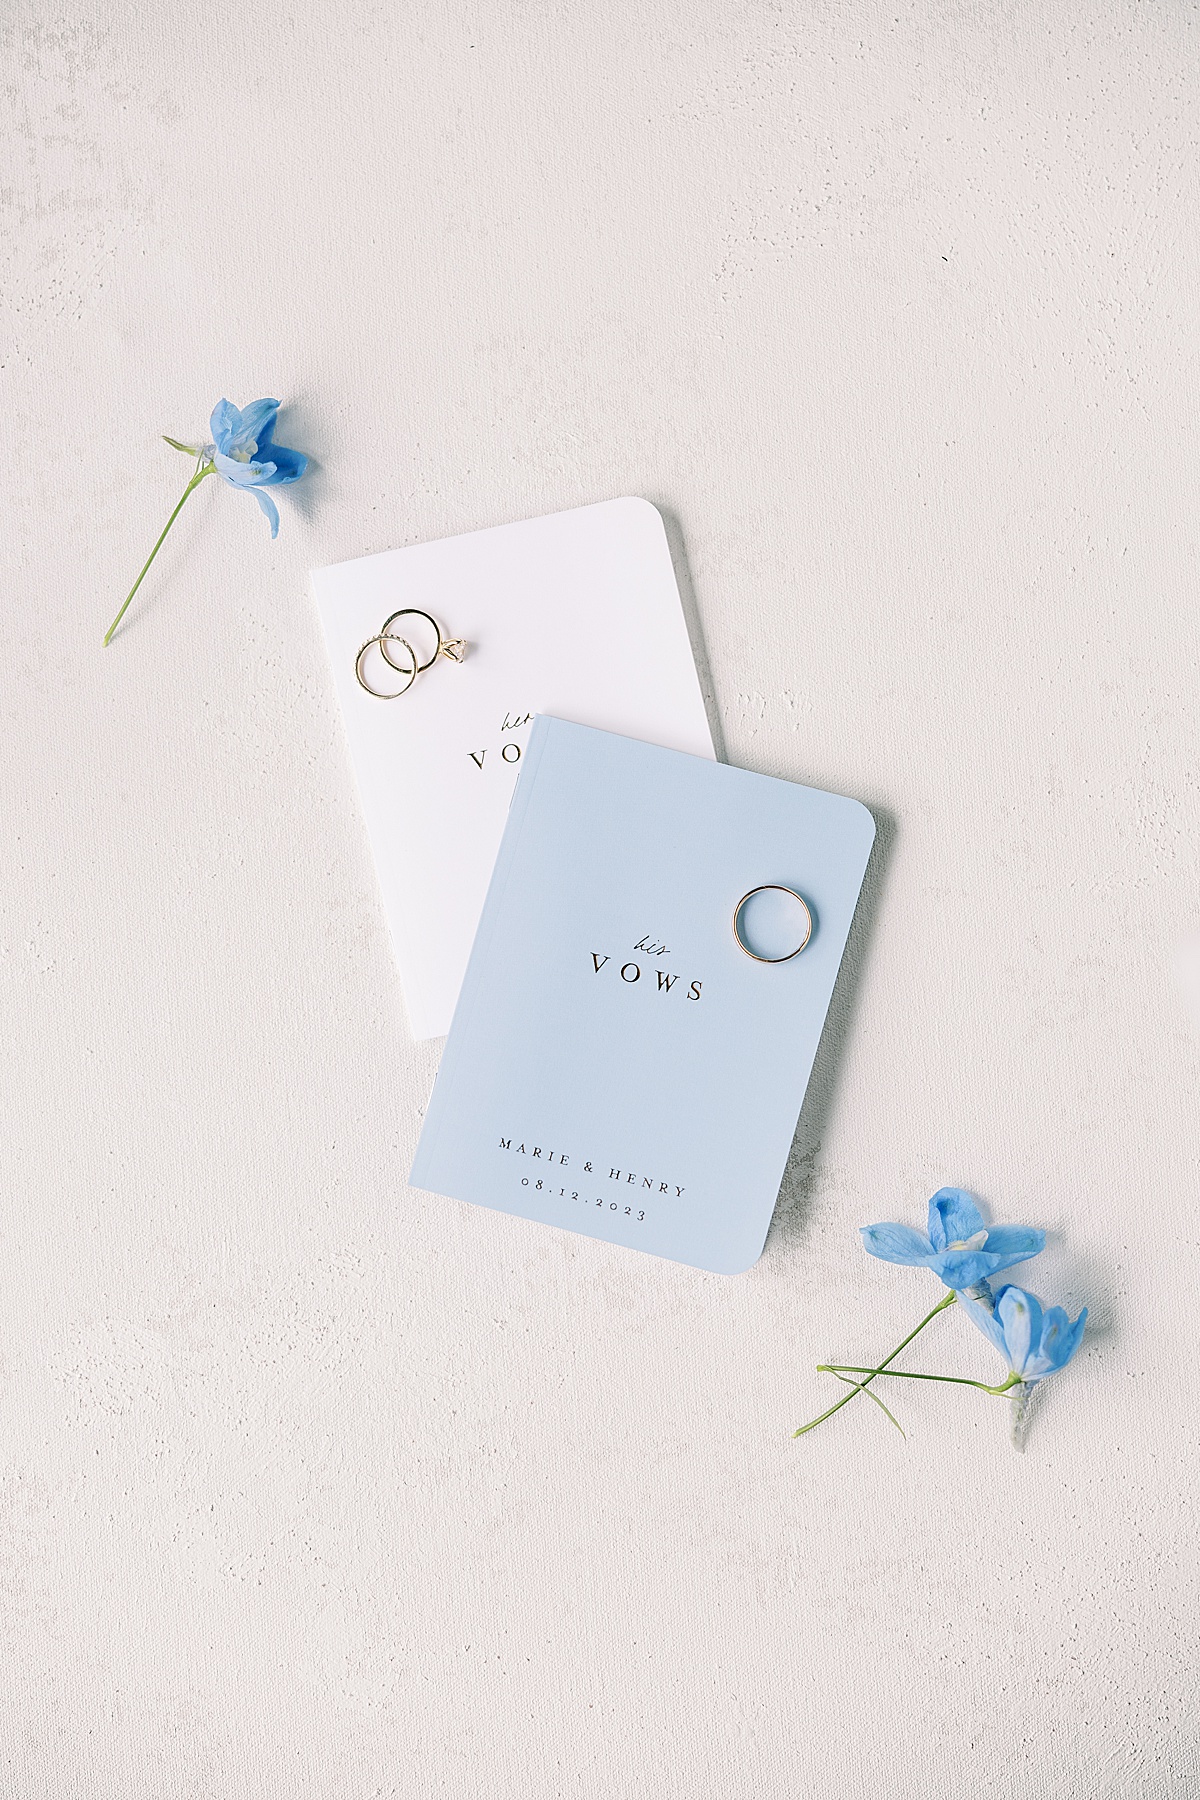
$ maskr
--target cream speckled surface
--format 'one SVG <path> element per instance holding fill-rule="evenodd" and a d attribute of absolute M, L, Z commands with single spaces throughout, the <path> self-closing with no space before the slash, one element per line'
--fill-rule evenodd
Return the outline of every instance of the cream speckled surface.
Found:
<path fill-rule="evenodd" d="M 1 961 L 5 1030 L 0 1397 L 0 1786 L 8 1800 L 826 1799 L 1185 1800 L 1200 1790 L 1195 1391 L 1198 1048 L 1172 971 L 1199 926 L 1196 760 L 1200 13 L 1187 3 L 551 3 L 48 7 L 15 0 L 3 17 L 0 379 L 5 450 Z M 882 847 L 764 1261 L 744 1279 L 710 1278 L 404 1189 L 438 1046 L 409 1041 L 305 572 L 310 565 L 625 493 L 664 507 L 729 759 L 859 796 L 877 810 Z M 886 1350 L 934 1299 L 929 1279 L 863 1258 L 854 1226 L 920 1212 L 943 1180 L 1053 1234 L 1032 1285 L 1094 1314 L 1080 1361 L 1045 1394 L 1023 1459 L 1009 1450 L 1001 1404 L 957 1390 L 893 1391 L 908 1443 L 861 1401 L 800 1444 L 787 1432 L 828 1400 L 815 1361 Z M 316 457 L 273 546 L 254 504 L 209 482 L 194 499 L 110 650 L 99 639 L 186 474 L 156 435 L 197 433 L 218 396 L 284 398 L 280 436 Z M 924 1366 L 992 1369 L 988 1347 L 950 1314 Z"/>

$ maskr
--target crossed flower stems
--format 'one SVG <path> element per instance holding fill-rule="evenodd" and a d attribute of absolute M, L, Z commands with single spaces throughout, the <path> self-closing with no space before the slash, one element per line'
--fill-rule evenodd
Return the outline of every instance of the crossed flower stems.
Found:
<path fill-rule="evenodd" d="M 832 1373 L 852 1389 L 815 1419 L 797 1429 L 792 1435 L 798 1438 L 826 1420 L 862 1392 L 874 1401 L 903 1435 L 903 1429 L 879 1396 L 870 1391 L 870 1383 L 882 1374 L 895 1378 L 932 1381 L 973 1387 L 995 1396 L 1007 1395 L 1015 1387 L 1023 1385 L 1021 1376 L 1011 1371 L 1005 1383 L 992 1385 L 968 1378 L 895 1370 L 890 1366 L 901 1353 L 932 1320 L 956 1302 L 958 1294 L 950 1289 L 943 1298 L 887 1358 L 874 1368 L 847 1365 L 817 1364 L 817 1373 Z M 866 1376 L 864 1381 L 849 1380 L 854 1375 Z"/>

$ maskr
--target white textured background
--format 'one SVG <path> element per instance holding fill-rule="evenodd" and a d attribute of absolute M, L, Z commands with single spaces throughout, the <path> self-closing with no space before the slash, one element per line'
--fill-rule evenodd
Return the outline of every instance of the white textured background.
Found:
<path fill-rule="evenodd" d="M 1182 1800 L 1197 1793 L 1197 1047 L 1172 967 L 1199 924 L 1196 769 L 1200 454 L 1200 12 L 1182 0 L 851 4 L 846 0 L 621 0 L 581 7 L 524 0 L 69 6 L 9 0 L 2 31 L 3 811 L 4 1198 L 0 1242 L 0 1787 L 6 1800 L 466 1800 L 926 1800 L 933 1796 Z M 730 759 L 865 798 L 884 826 L 874 875 L 764 1261 L 743 1279 L 707 1277 L 404 1189 L 437 1047 L 409 1041 L 306 578 L 308 565 L 629 492 L 665 508 Z M 799 1444 L 788 1431 L 831 1398 L 817 1359 L 885 1351 L 936 1297 L 930 1277 L 866 1261 L 853 1228 L 921 1212 L 944 1180 L 1053 1235 L 1031 1284 L 1095 1318 L 1079 1362 L 1044 1393 L 1024 1459 L 1009 1450 L 1002 1405 L 966 1391 L 892 1387 L 907 1444 L 863 1401 Z M 272 544 L 254 504 L 211 482 L 199 490 L 110 650 L 99 639 L 187 474 L 156 434 L 199 434 L 215 399 L 284 398 L 280 436 L 317 459 Z M 953 1313 L 930 1331 L 925 1366 L 989 1372 L 992 1354 Z"/>

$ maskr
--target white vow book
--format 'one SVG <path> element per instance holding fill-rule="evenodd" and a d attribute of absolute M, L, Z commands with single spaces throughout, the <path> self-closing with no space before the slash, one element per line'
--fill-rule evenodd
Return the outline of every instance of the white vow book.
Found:
<path fill-rule="evenodd" d="M 534 715 L 542 713 L 712 759 L 713 747 L 661 517 L 649 502 L 628 497 L 424 545 L 390 551 L 313 571 L 312 578 L 413 1031 L 418 1038 L 444 1034 L 449 1028 Z M 395 610 L 410 607 L 430 613 L 446 639 L 465 639 L 468 649 L 461 665 L 441 657 L 396 700 L 373 698 L 356 679 L 356 655 Z M 389 628 L 409 640 L 421 661 L 437 646 L 429 625 L 412 615 Z M 363 667 L 372 686 L 388 674 L 375 645 Z M 395 659 L 406 667 L 406 652 L 393 643 Z"/>

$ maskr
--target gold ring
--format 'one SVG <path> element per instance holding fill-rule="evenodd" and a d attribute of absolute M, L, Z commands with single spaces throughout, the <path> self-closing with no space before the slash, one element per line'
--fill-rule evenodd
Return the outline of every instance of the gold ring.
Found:
<path fill-rule="evenodd" d="M 416 674 L 426 672 L 440 656 L 454 662 L 461 662 L 464 658 L 467 646 L 463 640 L 444 638 L 440 626 L 433 616 L 421 609 L 403 608 L 393 613 L 384 623 L 380 635 L 380 647 L 385 660 L 400 673 L 407 672 L 396 663 L 386 647 L 386 640 L 396 638 L 391 628 L 398 619 L 410 616 L 420 617 L 431 625 L 436 635 L 436 647 L 428 660 L 417 665 Z M 408 648 L 411 657 L 411 649 L 403 639 L 398 639 Z"/>
<path fill-rule="evenodd" d="M 772 964 L 782 963 L 792 959 L 805 949 L 812 935 L 812 916 L 808 904 L 797 891 L 782 884 L 763 884 L 745 893 L 735 907 L 732 917 L 733 934 L 740 949 L 751 958 L 761 963 Z M 768 957 L 760 955 L 748 947 L 740 932 L 740 915 L 747 902 L 756 895 L 768 891 L 776 891 L 788 894 L 800 904 L 804 918 L 804 934 L 800 943 L 791 951 L 780 957 Z"/>
<path fill-rule="evenodd" d="M 366 641 L 357 654 L 355 661 L 355 673 L 360 686 L 371 696 L 388 700 L 399 697 L 411 688 L 419 672 L 415 653 L 407 641 L 392 634 L 381 632 Z M 385 693 L 370 686 L 363 674 L 362 667 L 363 658 L 372 645 L 380 644 L 380 649 L 390 666 L 399 673 L 407 675 L 404 686 L 392 693 Z M 384 638 L 391 638 L 402 644 L 408 653 L 411 666 L 406 670 L 387 655 Z"/>

